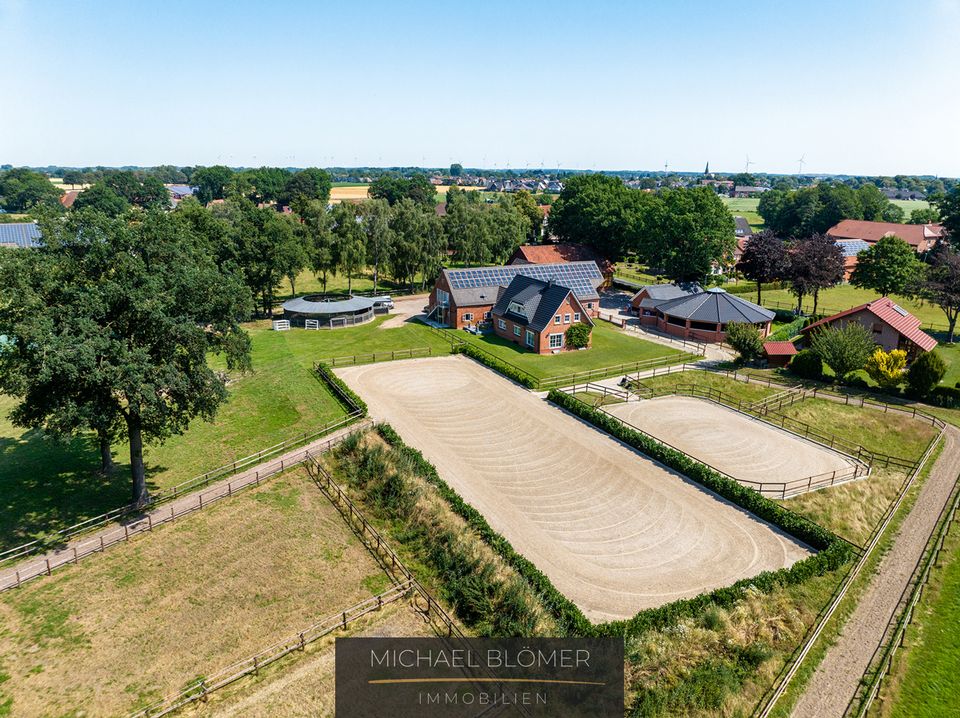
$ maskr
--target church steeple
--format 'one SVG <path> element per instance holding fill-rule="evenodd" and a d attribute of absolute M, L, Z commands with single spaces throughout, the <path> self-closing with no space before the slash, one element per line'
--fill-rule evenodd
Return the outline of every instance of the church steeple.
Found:
<path fill-rule="evenodd" d="M 709 163 L 707 161 L 706 166 L 704 172 L 704 176 L 708 177 L 710 176 Z"/>

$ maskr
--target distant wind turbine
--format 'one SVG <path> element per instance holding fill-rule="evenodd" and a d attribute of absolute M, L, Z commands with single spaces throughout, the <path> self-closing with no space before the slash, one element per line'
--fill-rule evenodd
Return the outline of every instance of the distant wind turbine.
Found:
<path fill-rule="evenodd" d="M 746 157 L 745 169 L 745 173 L 749 173 L 750 169 L 750 166 L 755 163 L 750 160 L 749 154 L 747 154 Z"/>
<path fill-rule="evenodd" d="M 798 174 L 802 174 L 803 172 L 803 167 L 805 160 L 805 154 L 804 152 L 799 160 L 798 159 L 799 169 Z"/>

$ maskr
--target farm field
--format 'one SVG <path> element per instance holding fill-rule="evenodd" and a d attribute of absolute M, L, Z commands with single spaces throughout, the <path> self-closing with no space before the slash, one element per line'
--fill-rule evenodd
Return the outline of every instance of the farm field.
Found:
<path fill-rule="evenodd" d="M 696 361 L 699 357 L 679 351 L 675 348 L 647 341 L 626 333 L 605 322 L 597 320 L 593 331 L 591 348 L 583 351 L 569 351 L 554 355 L 539 355 L 523 349 L 513 343 L 491 334 L 477 336 L 464 331 L 448 330 L 453 336 L 478 346 L 503 360 L 541 379 L 563 376 L 579 372 L 660 357 L 673 356 L 677 363 L 684 361 Z"/>
<path fill-rule="evenodd" d="M 307 431 L 312 431 L 344 414 L 343 408 L 313 372 L 313 364 L 322 357 L 427 346 L 437 353 L 449 353 L 449 344 L 418 323 L 390 329 L 379 329 L 389 316 L 361 326 L 330 331 L 306 331 L 272 332 L 267 321 L 247 325 L 252 341 L 253 373 L 232 375 L 228 390 L 230 395 L 212 423 L 196 419 L 183 435 L 172 437 L 162 445 L 148 445 L 145 454 L 150 489 L 168 487 Z M 125 504 L 129 499 L 128 448 L 122 444 L 114 447 L 118 470 L 108 479 L 97 475 L 99 451 L 89 436 L 60 444 L 38 432 L 14 428 L 6 416 L 14 403 L 10 397 L 0 396 L 0 496 L 0 548 L 7 548 Z M 216 368 L 226 369 L 217 358 L 212 359 Z"/>
<path fill-rule="evenodd" d="M 761 572 L 788 566 L 808 555 L 810 550 L 765 523 L 570 416 L 466 357 L 450 357 L 341 368 L 336 372 L 369 404 L 373 418 L 389 421 L 407 443 L 421 450 L 441 476 L 537 567 L 593 620 L 626 618 L 639 610 L 726 585 Z M 745 542 L 755 548 L 744 553 Z"/>
<path fill-rule="evenodd" d="M 930 207 L 930 203 L 925 200 L 901 200 L 895 199 L 890 201 L 891 203 L 900 207 L 904 210 L 905 219 L 909 219 L 911 212 L 918 209 L 927 209 Z"/>
<path fill-rule="evenodd" d="M 746 485 L 788 483 L 826 474 L 853 471 L 854 462 L 841 454 L 806 441 L 757 419 L 750 418 L 734 410 L 703 399 L 683 396 L 667 396 L 634 402 L 623 403 L 606 407 L 607 412 L 741 481 Z"/>
<path fill-rule="evenodd" d="M 720 195 L 720 198 L 730 211 L 735 215 L 743 216 L 754 230 L 761 230 L 764 226 L 764 221 L 758 212 L 759 198 L 732 198 L 728 196 Z"/>
<path fill-rule="evenodd" d="M 9 716 L 77 715 L 80 707 L 86 715 L 122 715 L 293 635 L 323 618 L 390 587 L 389 580 L 322 493 L 301 468 L 80 563 L 0 595 L 0 667 L 5 677 L 3 688 Z"/>

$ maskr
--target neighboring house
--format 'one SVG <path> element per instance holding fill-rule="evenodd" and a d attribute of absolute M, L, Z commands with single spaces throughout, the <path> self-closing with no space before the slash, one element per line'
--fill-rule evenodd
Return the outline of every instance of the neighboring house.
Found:
<path fill-rule="evenodd" d="M 609 286 L 612 281 L 614 270 L 612 263 L 601 257 L 591 248 L 581 244 L 546 244 L 534 245 L 526 244 L 518 247 L 508 260 L 506 265 L 527 264 L 550 264 L 570 262 L 592 261 L 596 263 L 604 278 L 603 288 Z"/>
<path fill-rule="evenodd" d="M 841 221 L 826 231 L 828 236 L 836 241 L 847 240 L 861 240 L 870 244 L 875 243 L 885 236 L 895 235 L 907 242 L 918 252 L 925 252 L 932 248 L 944 235 L 942 224 L 929 224 L 917 225 L 847 219 Z"/>
<path fill-rule="evenodd" d="M 753 235 L 753 231 L 747 219 L 741 216 L 734 216 L 735 228 L 734 232 L 736 237 L 745 239 L 750 237 Z"/>
<path fill-rule="evenodd" d="M 895 189 L 886 188 L 880 190 L 888 199 L 895 200 L 926 200 L 926 195 L 923 191 Z"/>
<path fill-rule="evenodd" d="M 167 184 L 166 187 L 170 195 L 172 205 L 175 206 L 181 201 L 187 197 L 194 195 L 196 188 L 188 185 L 176 184 Z"/>
<path fill-rule="evenodd" d="M 938 342 L 921 330 L 919 320 L 886 296 L 873 301 L 847 310 L 813 323 L 801 330 L 802 334 L 808 337 L 814 332 L 830 326 L 842 327 L 852 322 L 857 322 L 870 330 L 875 342 L 886 351 L 901 349 L 906 351 L 910 359 L 914 358 L 919 352 L 932 350 Z"/>
<path fill-rule="evenodd" d="M 59 200 L 62 206 L 67 209 L 70 209 L 73 205 L 78 195 L 80 194 L 81 190 L 70 190 L 61 195 Z"/>
<path fill-rule="evenodd" d="M 734 186 L 731 192 L 731 197 L 738 198 L 748 198 L 757 196 L 769 190 L 767 187 L 745 186 Z"/>
<path fill-rule="evenodd" d="M 23 223 L 4 223 L 0 224 L 0 247 L 29 248 L 35 248 L 40 246 L 42 235 L 37 225 L 32 222 L 27 222 Z"/>
<path fill-rule="evenodd" d="M 747 323 L 755 325 L 762 337 L 768 336 L 775 313 L 737 295 L 731 294 L 720 288 L 703 289 L 698 284 L 686 285 L 653 285 L 642 288 L 630 303 L 637 303 L 641 324 L 654 327 L 658 330 L 671 335 L 703 342 L 721 342 L 725 340 L 728 323 Z"/>
<path fill-rule="evenodd" d="M 767 367 L 785 367 L 798 352 L 794 344 L 789 341 L 771 341 L 763 343 L 763 352 L 767 362 Z"/>
<path fill-rule="evenodd" d="M 582 323 L 593 328 L 594 323 L 585 308 L 570 288 L 550 280 L 544 281 L 521 275 L 515 275 L 506 288 L 499 288 L 497 301 L 491 312 L 494 332 L 498 336 L 539 354 L 556 353 L 567 349 L 566 332 L 573 324 Z"/>
<path fill-rule="evenodd" d="M 851 240 L 835 240 L 835 244 L 840 248 L 844 259 L 844 280 L 848 282 L 856 266 L 858 255 L 863 251 L 869 248 L 870 244 L 861 239 L 855 239 Z"/>
<path fill-rule="evenodd" d="M 596 263 L 591 261 L 553 264 L 519 264 L 500 267 L 485 267 L 466 269 L 444 268 L 436 281 L 428 302 L 427 318 L 441 324 L 457 328 L 474 327 L 490 320 L 492 307 L 496 304 L 501 288 L 507 287 L 515 276 L 522 275 L 546 281 L 550 280 L 571 288 L 589 316 L 596 316 L 599 311 L 599 298 L 598 289 L 603 283 L 604 279 Z"/>

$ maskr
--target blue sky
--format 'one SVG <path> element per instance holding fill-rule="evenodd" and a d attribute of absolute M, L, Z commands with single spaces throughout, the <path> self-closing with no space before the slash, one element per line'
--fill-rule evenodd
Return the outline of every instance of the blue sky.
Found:
<path fill-rule="evenodd" d="M 42 165 L 199 164 L 262 165 L 448 165 L 604 169 L 703 169 L 739 171 L 750 154 L 753 171 L 794 172 L 805 154 L 805 172 L 960 175 L 960 0 L 753 2 L 430 2 L 125 2 L 0 0 L 0 61 L 5 69 L 0 114 L 0 163 Z"/>

